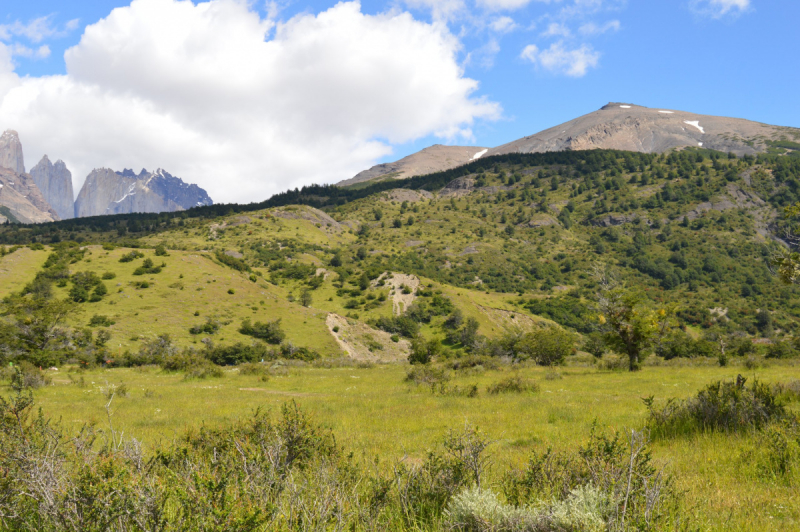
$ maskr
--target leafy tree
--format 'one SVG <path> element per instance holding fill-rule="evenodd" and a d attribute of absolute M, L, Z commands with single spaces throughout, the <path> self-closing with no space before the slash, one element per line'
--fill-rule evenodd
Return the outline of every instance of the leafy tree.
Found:
<path fill-rule="evenodd" d="M 596 271 L 601 290 L 597 300 L 600 313 L 599 320 L 601 326 L 604 330 L 606 343 L 616 351 L 629 357 L 629 371 L 637 371 L 640 367 L 640 363 L 655 339 L 665 331 L 664 324 L 668 316 L 667 310 L 663 309 L 656 311 L 649 307 L 640 293 L 626 289 L 604 271 Z"/>
<path fill-rule="evenodd" d="M 75 315 L 78 309 L 74 302 L 69 300 L 46 299 L 17 296 L 12 296 L 5 299 L 0 307 L 0 345 L 0 361 L 20 359 L 27 360 L 37 365 L 51 365 L 60 363 L 70 347 L 69 340 L 69 332 L 64 326 L 67 316 Z"/>
<path fill-rule="evenodd" d="M 426 340 L 420 335 L 416 335 L 412 340 L 410 348 L 410 352 L 408 360 L 412 364 L 428 364 L 434 357 L 438 355 L 441 349 L 440 343 L 436 339 Z"/>
<path fill-rule="evenodd" d="M 300 297 L 300 302 L 302 306 L 307 307 L 311 306 L 313 300 L 311 290 L 307 288 L 302 290 Z"/>

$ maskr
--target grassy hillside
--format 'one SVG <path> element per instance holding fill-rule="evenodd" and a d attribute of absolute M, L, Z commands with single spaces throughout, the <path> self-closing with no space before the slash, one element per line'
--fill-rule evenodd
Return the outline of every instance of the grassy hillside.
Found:
<path fill-rule="evenodd" d="M 536 319 L 550 319 L 583 335 L 595 329 L 593 303 L 597 290 L 591 271 L 597 263 L 609 266 L 631 287 L 641 289 L 654 304 L 676 303 L 678 323 L 694 337 L 728 335 L 775 338 L 794 337 L 800 314 L 800 291 L 777 282 L 769 264 L 785 228 L 780 208 L 795 202 L 800 184 L 800 161 L 795 157 L 766 156 L 742 159 L 703 150 L 689 150 L 665 156 L 607 151 L 501 156 L 475 162 L 462 168 L 407 180 L 403 189 L 388 189 L 382 182 L 355 191 L 325 187 L 288 192 L 269 201 L 276 205 L 292 199 L 309 204 L 258 209 L 259 205 L 225 207 L 232 214 L 209 218 L 209 209 L 150 216 L 148 224 L 126 217 L 77 220 L 39 226 L 3 226 L 0 241 L 15 243 L 72 240 L 86 244 L 110 243 L 123 248 L 113 253 L 90 251 L 101 264 L 80 262 L 80 268 L 124 273 L 127 269 L 110 265 L 126 248 L 153 248 L 160 243 L 171 249 L 167 267 L 149 291 L 129 288 L 130 278 L 122 280 L 124 293 L 109 299 L 116 304 L 115 337 L 117 347 L 127 347 L 129 331 L 169 332 L 182 342 L 192 342 L 185 332 L 192 322 L 210 318 L 227 322 L 216 336 L 222 341 L 240 340 L 234 330 L 245 316 L 285 316 L 283 324 L 301 337 L 316 329 L 306 342 L 325 354 L 335 352 L 319 317 L 306 324 L 308 313 L 333 312 L 366 323 L 392 314 L 393 289 L 378 277 L 388 272 L 414 275 L 431 297 L 437 292 L 480 323 L 480 332 L 491 337 L 513 323 L 491 315 L 495 308 Z M 444 314 L 422 324 L 423 333 L 439 336 Z M 166 313 L 162 304 L 175 296 L 180 308 Z M 172 287 L 181 273 L 190 274 L 181 290 Z M 234 267 L 222 265 L 217 256 L 233 256 Z M 310 298 L 308 312 L 299 303 L 304 290 Z"/>

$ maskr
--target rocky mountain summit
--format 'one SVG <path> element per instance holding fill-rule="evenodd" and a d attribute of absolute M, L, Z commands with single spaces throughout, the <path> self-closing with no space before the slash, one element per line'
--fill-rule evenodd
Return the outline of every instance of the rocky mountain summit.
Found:
<path fill-rule="evenodd" d="M 46 154 L 28 175 L 25 171 L 22 147 L 17 131 L 7 130 L 0 137 L 0 223 L 40 223 L 77 217 L 138 212 L 171 212 L 214 203 L 205 191 L 196 185 L 189 184 L 161 169 L 151 173 L 143 169 L 138 175 L 127 169 L 122 172 L 102 168 L 93 170 L 86 180 L 77 198 L 74 202 L 72 175 L 62 159 L 52 163 Z"/>
<path fill-rule="evenodd" d="M 17 132 L 12 130 L 6 130 L 0 137 L 0 167 L 7 168 L 19 174 L 25 173 L 23 150 Z"/>
<path fill-rule="evenodd" d="M 54 165 L 45 154 L 40 162 L 30 170 L 30 174 L 45 199 L 56 212 L 61 220 L 74 218 L 74 209 L 72 175 L 62 160 L 58 159 Z"/>
<path fill-rule="evenodd" d="M 781 136 L 800 136 L 800 130 L 763 124 L 742 119 L 704 115 L 675 110 L 653 108 L 621 103 L 609 103 L 599 110 L 533 135 L 511 142 L 490 150 L 487 155 L 511 153 L 527 153 L 572 150 L 612 149 L 650 153 L 659 153 L 674 149 L 689 147 L 700 147 L 742 155 L 766 152 L 771 142 L 780 140 Z"/>
<path fill-rule="evenodd" d="M 138 212 L 170 212 L 184 210 L 197 206 L 212 205 L 213 201 L 203 189 L 193 184 L 189 184 L 161 169 L 151 172 L 143 169 L 138 175 L 128 169 L 118 172 L 105 168 L 93 170 L 88 176 L 75 201 L 75 217 L 81 217 Z"/>
<path fill-rule="evenodd" d="M 400 179 L 453 168 L 469 163 L 473 158 L 511 153 L 530 153 L 575 150 L 611 149 L 649 153 L 660 153 L 675 149 L 694 147 L 746 155 L 781 150 L 783 144 L 796 145 L 800 140 L 800 129 L 764 124 L 742 119 L 704 115 L 681 111 L 610 102 L 599 110 L 535 134 L 484 151 L 479 154 L 474 151 L 482 149 L 456 146 L 432 146 L 398 161 L 376 166 L 338 184 L 344 186 L 366 181 L 392 177 Z M 424 165 L 410 163 L 423 160 Z M 450 154 L 461 154 L 460 158 Z"/>

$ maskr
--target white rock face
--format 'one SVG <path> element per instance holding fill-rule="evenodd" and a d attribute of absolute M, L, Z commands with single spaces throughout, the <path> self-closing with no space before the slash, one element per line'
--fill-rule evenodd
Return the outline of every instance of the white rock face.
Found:
<path fill-rule="evenodd" d="M 59 160 L 53 165 L 46 154 L 39 163 L 31 169 L 30 173 L 45 199 L 52 207 L 62 220 L 74 217 L 74 196 L 71 172 L 67 168 L 64 162 Z"/>
<path fill-rule="evenodd" d="M 22 147 L 16 131 L 10 130 L 6 130 L 0 137 L 0 167 L 8 168 L 18 174 L 25 173 L 24 161 Z"/>
<path fill-rule="evenodd" d="M 197 206 L 211 205 L 214 203 L 205 191 L 196 185 L 190 185 L 160 169 L 151 173 L 143 169 L 138 175 L 127 169 L 122 172 L 103 168 L 93 170 L 88 176 L 75 201 L 75 217 L 82 217 L 140 212 L 171 212 L 184 210 Z"/>

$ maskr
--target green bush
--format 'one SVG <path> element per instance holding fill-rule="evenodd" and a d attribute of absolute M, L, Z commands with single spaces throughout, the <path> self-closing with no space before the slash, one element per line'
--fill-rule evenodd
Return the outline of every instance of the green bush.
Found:
<path fill-rule="evenodd" d="M 281 321 L 280 318 L 271 322 L 263 323 L 258 321 L 251 323 L 249 319 L 243 321 L 239 330 L 241 334 L 257 338 L 271 344 L 280 344 L 285 338 L 285 334 L 280 325 Z"/>
<path fill-rule="evenodd" d="M 662 405 L 656 405 L 652 396 L 644 400 L 648 410 L 648 425 L 655 436 L 664 437 L 708 431 L 715 432 L 739 432 L 764 429 L 768 424 L 792 417 L 774 389 L 754 379 L 752 386 L 746 387 L 746 378 L 739 375 L 735 381 L 717 381 L 708 385 L 694 397 L 684 400 L 671 399 Z"/>
<path fill-rule="evenodd" d="M 492 384 L 487 387 L 487 392 L 492 395 L 495 395 L 509 393 L 529 393 L 539 391 L 539 386 L 533 381 L 516 375 L 504 379 Z"/>

